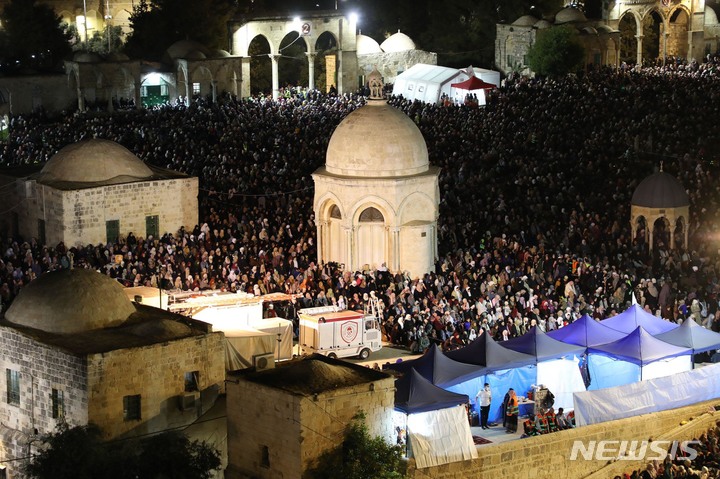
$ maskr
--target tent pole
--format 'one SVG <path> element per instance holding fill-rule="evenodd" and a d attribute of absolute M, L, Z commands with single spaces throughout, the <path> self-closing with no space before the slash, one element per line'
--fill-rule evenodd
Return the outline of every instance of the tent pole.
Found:
<path fill-rule="evenodd" d="M 405 452 L 406 458 L 409 458 L 409 443 L 408 424 L 408 414 L 406 414 L 405 434 L 405 442 L 406 450 Z"/>

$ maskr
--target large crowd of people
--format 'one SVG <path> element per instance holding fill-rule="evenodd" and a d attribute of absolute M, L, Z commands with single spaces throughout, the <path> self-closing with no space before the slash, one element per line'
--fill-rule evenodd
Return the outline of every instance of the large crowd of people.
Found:
<path fill-rule="evenodd" d="M 219 289 L 263 294 L 277 291 L 301 295 L 297 302 L 278 305 L 279 312 L 293 318 L 295 308 L 331 304 L 360 309 L 376 299 L 386 340 L 421 351 L 434 343 L 453 349 L 486 332 L 501 340 L 518 336 L 534 325 L 550 331 L 586 313 L 599 319 L 624 310 L 633 296 L 649 311 L 673 322 L 690 317 L 720 331 L 718 229 L 720 129 L 706 118 L 716 118 L 720 109 L 719 77 L 716 58 L 706 62 L 620 70 L 599 69 L 560 79 L 508 78 L 500 88 L 489 93 L 486 107 L 435 105 L 392 98 L 388 101 L 414 119 L 426 139 L 431 163 L 440 167 L 439 257 L 434 271 L 420 278 L 383 270 L 343 271 L 337 264 L 316 264 L 312 172 L 324 163 L 326 146 L 337 123 L 366 101 L 362 95 L 328 95 L 315 92 L 272 100 L 264 97 L 232 98 L 108 114 L 75 113 L 52 118 L 41 115 L 12 117 L 9 140 L 0 144 L 0 165 L 9 167 L 45 162 L 65 145 L 93 137 L 114 140 L 132 150 L 145 162 L 200 177 L 200 219 L 195 227 L 163 234 L 161 238 L 145 238 L 137 231 L 110 245 L 42 245 L 34 238 L 1 237 L 0 296 L 5 309 L 26 283 L 49 269 L 63 267 L 63 257 L 72 250 L 75 264 L 96 269 L 128 285 L 147 285 L 180 290 Z M 641 230 L 633 241 L 629 221 L 630 197 L 640 181 L 662 167 L 686 187 L 690 198 L 689 243 L 670 248 L 668 230 L 658 227 L 652 256 Z"/>

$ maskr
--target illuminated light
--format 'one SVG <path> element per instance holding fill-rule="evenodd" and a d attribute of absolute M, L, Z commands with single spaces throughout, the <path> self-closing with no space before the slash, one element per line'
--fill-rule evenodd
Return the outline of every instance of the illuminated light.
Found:
<path fill-rule="evenodd" d="M 357 23 L 358 19 L 358 14 L 354 12 L 351 12 L 349 15 L 349 21 L 353 24 Z"/>
<path fill-rule="evenodd" d="M 148 73 L 145 77 L 145 82 L 149 85 L 159 85 L 161 82 L 161 78 L 162 78 L 160 74 L 156 72 Z"/>

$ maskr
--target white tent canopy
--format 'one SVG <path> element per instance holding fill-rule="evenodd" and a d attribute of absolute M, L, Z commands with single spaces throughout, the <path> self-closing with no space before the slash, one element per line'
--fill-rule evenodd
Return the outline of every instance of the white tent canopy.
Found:
<path fill-rule="evenodd" d="M 408 439 L 418 468 L 422 468 L 478 458 L 477 450 L 473 440 L 464 404 L 454 407 L 411 414 L 407 418 Z"/>
<path fill-rule="evenodd" d="M 428 103 L 438 103 L 443 94 L 447 95 L 450 99 L 457 103 L 462 103 L 467 92 L 463 90 L 456 91 L 451 87 L 451 83 L 458 83 L 469 79 L 471 74 L 486 82 L 496 86 L 500 86 L 500 72 L 479 68 L 473 68 L 459 69 L 419 63 L 398 75 L 394 84 L 393 95 L 400 96 L 412 101 L 419 100 Z"/>

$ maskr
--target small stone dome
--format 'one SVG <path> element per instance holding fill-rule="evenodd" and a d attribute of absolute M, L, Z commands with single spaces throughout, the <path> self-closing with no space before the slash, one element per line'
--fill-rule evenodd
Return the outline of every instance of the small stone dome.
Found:
<path fill-rule="evenodd" d="M 382 50 L 379 44 L 373 39 L 371 37 L 359 34 L 356 39 L 356 45 L 357 55 L 373 54 L 382 53 Z"/>
<path fill-rule="evenodd" d="M 569 6 L 562 9 L 556 14 L 555 19 L 555 24 L 559 24 L 577 22 L 587 22 L 587 19 L 582 11 L 572 6 Z"/>
<path fill-rule="evenodd" d="M 52 333 L 63 334 L 76 333 L 118 326 L 127 320 L 129 316 L 135 312 L 135 308 L 118 282 L 107 276 L 92 270 L 82 269 L 63 269 L 43 274 L 23 288 L 6 313 L 6 319 L 11 323 Z"/>
<path fill-rule="evenodd" d="M 600 33 L 610 34 L 611 33 L 615 33 L 617 32 L 607 25 L 600 25 L 596 27 L 596 30 Z"/>
<path fill-rule="evenodd" d="M 220 49 L 216 50 L 214 50 L 211 54 L 211 58 L 227 58 L 231 56 L 231 55 L 228 51 Z"/>
<path fill-rule="evenodd" d="M 73 61 L 80 63 L 95 63 L 102 62 L 102 58 L 95 52 L 79 51 L 73 54 Z"/>
<path fill-rule="evenodd" d="M 196 41 L 188 40 L 180 40 L 171 45 L 166 51 L 166 55 L 170 60 L 185 59 L 204 59 L 210 56 L 210 51 L 204 46 Z"/>
<path fill-rule="evenodd" d="M 424 138 L 415 123 L 404 113 L 381 100 L 372 101 L 348 115 L 336 128 L 328 144 L 326 160 L 326 169 L 328 173 L 343 176 L 368 177 L 384 177 L 405 176 L 423 173 L 429 170 L 428 152 Z"/>
<path fill-rule="evenodd" d="M 405 34 L 399 31 L 392 35 L 385 40 L 380 46 L 383 51 L 389 53 L 406 51 L 411 50 L 415 50 L 416 46 L 414 42 Z"/>
<path fill-rule="evenodd" d="M 118 52 L 113 52 L 107 55 L 107 61 L 113 62 L 128 61 L 129 57 L 125 54 Z"/>
<path fill-rule="evenodd" d="M 520 17 L 512 23 L 513 26 L 530 27 L 536 24 L 539 20 L 539 19 L 531 15 L 525 15 Z"/>
<path fill-rule="evenodd" d="M 41 171 L 37 180 L 41 182 L 51 182 L 55 181 L 88 183 L 107 182 L 114 179 L 129 180 L 136 180 L 150 178 L 153 174 L 152 170 L 130 151 L 121 145 L 113 141 L 98 139 L 92 139 L 69 145 L 63 148 L 48 161 Z"/>
<path fill-rule="evenodd" d="M 599 33 L 598 32 L 594 27 L 590 26 L 585 26 L 587 27 L 583 27 L 580 31 L 581 33 L 589 35 L 596 35 Z"/>
<path fill-rule="evenodd" d="M 553 25 L 548 21 L 544 19 L 541 19 L 533 25 L 534 27 L 535 28 L 539 30 L 549 28 Z"/>
<path fill-rule="evenodd" d="M 632 206 L 637 206 L 653 208 L 673 208 L 689 206 L 689 198 L 681 183 L 670 174 L 660 171 L 651 175 L 643 180 L 634 191 L 631 202 Z"/>

